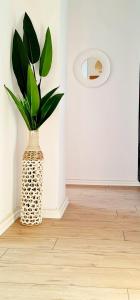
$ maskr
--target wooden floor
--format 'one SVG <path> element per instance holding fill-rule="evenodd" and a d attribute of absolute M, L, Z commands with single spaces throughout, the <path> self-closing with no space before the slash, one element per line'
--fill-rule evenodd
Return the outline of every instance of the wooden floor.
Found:
<path fill-rule="evenodd" d="M 17 221 L 4 235 L 0 237 L 0 300 L 86 300 L 140 300 L 140 189 L 136 188 L 102 187 L 69 187 L 67 191 L 70 200 L 70 204 L 62 220 L 44 220 L 40 226 L 32 227 L 24 227 Z"/>

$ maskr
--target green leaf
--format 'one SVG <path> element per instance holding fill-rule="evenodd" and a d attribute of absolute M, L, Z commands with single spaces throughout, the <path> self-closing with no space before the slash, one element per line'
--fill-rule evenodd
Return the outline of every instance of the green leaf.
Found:
<path fill-rule="evenodd" d="M 28 54 L 29 59 L 32 64 L 36 63 L 39 60 L 40 56 L 40 48 L 36 32 L 35 31 L 32 22 L 27 13 L 25 13 L 23 23 L 23 31 L 24 29 L 23 41 L 25 48 Z"/>
<path fill-rule="evenodd" d="M 47 102 L 45 101 L 49 101 L 48 100 L 55 92 L 59 87 L 57 87 L 47 93 L 41 100 L 41 107 Z"/>
<path fill-rule="evenodd" d="M 23 118 L 29 130 L 33 129 L 31 127 L 31 126 L 28 113 L 26 112 L 24 107 L 23 104 L 20 99 L 19 99 L 14 95 L 10 89 L 5 86 L 5 87 L 7 91 L 10 95 L 14 101 Z"/>
<path fill-rule="evenodd" d="M 38 122 L 38 127 L 40 127 L 51 115 L 59 103 L 61 99 L 64 94 L 57 94 L 53 96 L 42 106 L 40 111 L 41 115 L 40 120 Z"/>
<path fill-rule="evenodd" d="M 12 56 L 12 63 L 14 72 L 20 89 L 22 94 L 23 94 L 23 98 L 25 96 L 27 88 L 27 74 L 29 61 L 27 55 L 21 38 L 16 29 L 13 37 Z"/>
<path fill-rule="evenodd" d="M 37 84 L 32 70 L 30 66 L 28 68 L 27 88 L 27 97 L 29 101 L 31 108 L 31 115 L 32 117 L 37 115 L 39 109 L 40 103 L 40 98 Z"/>
<path fill-rule="evenodd" d="M 40 76 L 44 76 L 43 77 L 47 76 L 50 70 L 52 62 L 52 42 L 50 30 L 48 27 L 46 34 L 45 41 L 41 56 L 40 61 L 40 66 L 39 70 Z"/>

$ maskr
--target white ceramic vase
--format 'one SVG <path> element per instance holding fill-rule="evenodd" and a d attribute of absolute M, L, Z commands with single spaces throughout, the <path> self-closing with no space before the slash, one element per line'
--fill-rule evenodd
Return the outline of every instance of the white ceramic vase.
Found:
<path fill-rule="evenodd" d="M 29 139 L 27 148 L 26 148 L 23 156 L 22 165 L 22 176 L 21 199 L 21 209 L 20 220 L 23 225 L 37 225 L 41 223 L 42 221 L 42 191 L 43 169 L 43 154 L 40 148 L 39 143 L 39 134 L 38 130 L 33 130 L 35 131 L 29 131 Z"/>

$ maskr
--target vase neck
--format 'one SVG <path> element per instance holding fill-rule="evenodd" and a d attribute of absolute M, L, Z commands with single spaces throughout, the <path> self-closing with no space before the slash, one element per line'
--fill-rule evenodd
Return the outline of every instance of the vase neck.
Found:
<path fill-rule="evenodd" d="M 34 131 L 29 131 L 29 136 L 27 149 L 25 150 L 30 151 L 38 151 L 40 150 L 39 141 L 39 131 L 37 130 L 32 130 Z"/>

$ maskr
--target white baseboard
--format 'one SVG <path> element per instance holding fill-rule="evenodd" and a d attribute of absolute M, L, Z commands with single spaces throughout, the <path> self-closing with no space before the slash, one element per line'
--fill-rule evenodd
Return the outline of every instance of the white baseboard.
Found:
<path fill-rule="evenodd" d="M 89 180 L 83 179 L 85 180 L 75 179 L 67 179 L 66 182 L 67 185 L 100 185 L 105 186 L 103 185 L 110 186 L 136 186 L 140 187 L 140 182 L 136 181 L 129 181 L 113 180 L 100 180 L 102 181 L 96 180 Z"/>
<path fill-rule="evenodd" d="M 48 208 L 43 208 L 42 212 L 43 216 L 43 218 L 59 218 L 59 219 L 63 216 L 64 212 L 67 207 L 69 202 L 68 203 L 68 198 L 66 198 L 60 208 L 52 210 L 46 209 Z M 18 207 L 16 211 L 8 215 L 5 219 L 0 222 L 0 235 L 1 235 L 16 221 L 20 216 L 20 210 Z"/>
<path fill-rule="evenodd" d="M 0 235 L 1 235 L 14 223 L 19 216 L 20 212 L 19 213 L 19 209 L 15 210 L 13 213 L 9 214 L 8 214 L 6 218 L 0 222 Z"/>
<path fill-rule="evenodd" d="M 67 207 L 69 203 L 67 196 L 64 201 L 60 207 L 55 209 L 51 209 L 43 208 L 43 218 L 54 218 L 59 219 L 63 216 L 64 212 Z"/>

